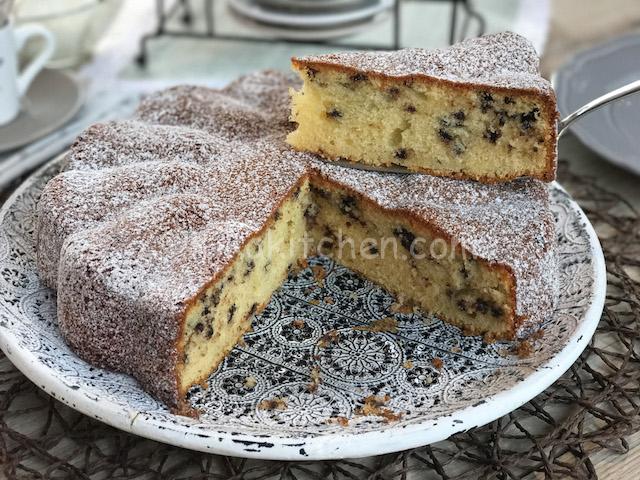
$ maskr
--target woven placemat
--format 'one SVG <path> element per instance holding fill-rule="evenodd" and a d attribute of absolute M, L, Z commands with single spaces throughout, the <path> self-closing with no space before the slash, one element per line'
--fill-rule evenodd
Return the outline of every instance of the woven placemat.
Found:
<path fill-rule="evenodd" d="M 596 474 L 590 457 L 602 448 L 624 453 L 629 449 L 625 437 L 640 429 L 640 324 L 640 214 L 621 197 L 598 186 L 593 178 L 572 174 L 561 161 L 559 179 L 585 211 L 598 231 L 605 255 L 608 274 L 607 300 L 601 320 L 593 340 L 576 363 L 550 388 L 520 408 L 488 425 L 456 435 L 443 442 L 399 453 L 364 459 L 302 463 L 248 460 L 192 452 L 127 434 L 86 417 L 45 394 L 19 372 L 0 354 L 0 469 L 9 478 L 29 479 L 90 478 L 144 479 L 148 478 L 249 479 L 399 479 L 425 478 L 458 479 L 504 478 L 517 479 L 537 475 L 546 478 L 595 478 Z"/>

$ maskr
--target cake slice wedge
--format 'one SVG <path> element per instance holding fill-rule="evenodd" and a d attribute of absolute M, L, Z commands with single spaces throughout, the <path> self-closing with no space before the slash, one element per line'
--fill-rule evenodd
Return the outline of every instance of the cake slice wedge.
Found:
<path fill-rule="evenodd" d="M 302 88 L 292 94 L 292 120 L 298 128 L 287 136 L 287 142 L 296 149 L 316 153 L 330 160 L 343 160 L 376 166 L 399 166 L 433 175 L 475 180 L 485 183 L 507 181 L 520 177 L 531 177 L 547 181 L 555 179 L 556 161 L 557 113 L 554 92 L 549 82 L 539 75 L 537 54 L 529 41 L 517 34 L 506 32 L 467 40 L 449 48 L 436 50 L 408 49 L 391 52 L 348 52 L 292 59 L 292 65 L 304 82 Z"/>

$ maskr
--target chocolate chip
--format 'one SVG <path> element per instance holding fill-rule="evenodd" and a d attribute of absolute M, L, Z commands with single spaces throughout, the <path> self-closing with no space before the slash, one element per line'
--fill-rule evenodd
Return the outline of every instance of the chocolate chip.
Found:
<path fill-rule="evenodd" d="M 379 253 L 379 251 L 375 243 L 371 243 L 367 245 L 367 250 L 370 255 L 375 255 Z"/>
<path fill-rule="evenodd" d="M 465 279 L 467 279 L 469 278 L 469 274 L 467 269 L 466 269 L 464 265 L 459 270 L 461 274 L 462 274 Z"/>
<path fill-rule="evenodd" d="M 279 210 L 276 210 L 273 216 L 274 216 L 274 220 L 277 221 L 281 218 L 281 214 Z"/>
<path fill-rule="evenodd" d="M 396 87 L 392 87 L 387 90 L 388 95 L 394 100 L 398 98 L 400 94 L 400 90 Z"/>
<path fill-rule="evenodd" d="M 237 308 L 235 303 L 229 308 L 227 317 L 227 321 L 229 324 L 232 320 Z"/>
<path fill-rule="evenodd" d="M 446 130 L 442 128 L 438 130 L 438 134 L 440 138 L 443 142 L 448 143 L 452 141 L 453 140 L 453 136 Z"/>
<path fill-rule="evenodd" d="M 340 118 L 342 117 L 342 113 L 336 109 L 334 108 L 326 113 L 327 117 L 337 119 L 335 118 Z"/>
<path fill-rule="evenodd" d="M 342 196 L 340 206 L 340 211 L 344 214 L 352 216 L 357 204 L 355 197 L 351 196 Z"/>
<path fill-rule="evenodd" d="M 416 237 L 413 233 L 406 229 L 402 227 L 396 227 L 393 231 L 394 235 L 399 238 L 401 245 L 406 249 L 410 251 L 413 243 Z"/>
<path fill-rule="evenodd" d="M 508 117 L 507 113 L 503 110 L 497 112 L 497 114 L 499 126 L 504 126 Z"/>
<path fill-rule="evenodd" d="M 458 126 L 462 126 L 464 121 L 466 118 L 464 111 L 460 110 L 461 111 L 454 112 L 452 115 L 453 117 L 456 121 L 455 125 Z"/>
<path fill-rule="evenodd" d="M 408 153 L 406 149 L 402 148 L 400 148 L 394 152 L 394 156 L 396 159 L 400 159 L 403 160 L 408 158 Z"/>
<path fill-rule="evenodd" d="M 521 128 L 526 131 L 530 129 L 536 122 L 539 114 L 539 110 L 537 107 L 528 112 L 529 113 L 524 113 L 520 115 Z"/>
<path fill-rule="evenodd" d="M 463 312 L 466 312 L 467 306 L 465 301 L 463 300 L 458 300 L 456 306 L 457 304 L 458 309 Z"/>
<path fill-rule="evenodd" d="M 323 189 L 317 187 L 311 184 L 310 188 L 311 192 L 312 192 L 322 198 L 326 199 L 330 197 L 330 193 Z"/>
<path fill-rule="evenodd" d="M 324 251 L 331 250 L 333 249 L 335 245 L 334 241 L 326 241 L 326 238 L 325 240 L 321 246 L 327 250 L 322 250 Z"/>
<path fill-rule="evenodd" d="M 501 130 L 498 129 L 494 131 L 489 128 L 487 128 L 483 135 L 483 137 L 491 143 L 495 144 L 497 141 L 502 135 Z"/>
<path fill-rule="evenodd" d="M 494 100 L 493 96 L 488 92 L 483 92 L 479 93 L 481 110 L 484 114 L 485 113 L 490 109 L 492 108 L 492 103 L 493 105 Z"/>
<path fill-rule="evenodd" d="M 245 277 L 249 275 L 253 270 L 255 267 L 255 263 L 253 260 L 249 260 L 247 263 L 246 269 L 244 275 Z"/>
<path fill-rule="evenodd" d="M 203 332 L 204 330 L 204 324 L 200 322 L 199 322 L 195 325 L 194 330 L 195 332 L 199 334 Z"/>
<path fill-rule="evenodd" d="M 210 338 L 212 337 L 214 333 L 214 329 L 213 329 L 212 325 L 208 325 L 206 331 L 205 336 L 206 338 Z"/>
<path fill-rule="evenodd" d="M 314 203 L 310 203 L 306 208 L 303 214 L 305 218 L 313 223 L 315 219 L 318 214 L 318 206 Z"/>
<path fill-rule="evenodd" d="M 452 150 L 455 155 L 459 155 L 465 152 L 466 148 L 465 144 L 458 138 L 457 137 L 454 143 L 453 142 Z"/>
<path fill-rule="evenodd" d="M 405 111 L 411 113 L 415 113 L 417 111 L 415 106 L 409 104 L 405 106 Z"/>
<path fill-rule="evenodd" d="M 359 82 L 367 80 L 369 78 L 364 74 L 359 72 L 355 74 L 354 74 L 349 77 L 352 82 Z"/>
<path fill-rule="evenodd" d="M 306 71 L 308 78 L 313 79 L 315 78 L 318 71 L 317 69 L 310 67 L 308 67 L 307 66 Z"/>
<path fill-rule="evenodd" d="M 208 316 L 211 312 L 209 306 L 205 305 L 202 312 L 202 316 Z"/>
<path fill-rule="evenodd" d="M 507 104 L 515 104 L 515 100 L 512 97 L 506 96 L 504 98 L 504 103 Z"/>
<path fill-rule="evenodd" d="M 500 317 L 502 316 L 504 312 L 503 311 L 500 307 L 494 305 L 494 306 L 491 307 L 491 314 L 495 317 Z"/>
<path fill-rule="evenodd" d="M 221 294 L 221 289 L 217 289 L 217 290 L 213 292 L 211 298 L 212 306 L 214 307 L 218 305 L 220 300 Z"/>
<path fill-rule="evenodd" d="M 324 233 L 323 231 L 324 235 L 325 236 L 329 238 L 335 239 L 337 238 L 334 231 L 329 227 L 327 226 L 325 226 Z"/>
<path fill-rule="evenodd" d="M 474 305 L 475 310 L 480 313 L 482 314 L 486 314 L 489 310 L 489 306 L 485 301 L 481 299 L 477 299 Z"/>

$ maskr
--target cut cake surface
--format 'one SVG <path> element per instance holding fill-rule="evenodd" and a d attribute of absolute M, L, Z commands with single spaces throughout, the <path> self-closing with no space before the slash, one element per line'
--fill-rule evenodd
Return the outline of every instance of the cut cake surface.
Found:
<path fill-rule="evenodd" d="M 484 334 L 497 338 L 513 338 L 524 326 L 540 323 L 552 310 L 555 296 L 554 229 L 546 185 L 533 179 L 508 184 L 490 185 L 419 175 L 389 175 L 343 168 L 316 160 L 314 156 L 289 150 L 283 139 L 291 127 L 287 120 L 288 90 L 297 82 L 272 71 L 242 77 L 223 90 L 179 86 L 150 96 L 141 105 L 134 120 L 93 125 L 72 146 L 63 172 L 47 183 L 38 205 L 37 242 L 38 266 L 43 282 L 57 290 L 58 322 L 65 339 L 77 354 L 94 365 L 131 374 L 151 393 L 179 413 L 192 413 L 185 397 L 190 386 L 203 381 L 250 327 L 252 314 L 259 312 L 296 262 L 307 254 L 300 239 L 308 235 L 320 250 L 422 308 L 434 312 L 472 334 Z M 384 248 L 370 241 L 389 239 L 398 251 L 383 258 L 374 251 Z M 338 250 L 340 238 L 352 238 L 360 247 L 348 252 Z"/>
<path fill-rule="evenodd" d="M 415 48 L 389 52 L 348 52 L 292 59 L 292 64 L 304 82 L 303 87 L 293 94 L 292 120 L 297 123 L 297 129 L 288 135 L 287 142 L 296 149 L 317 153 L 330 160 L 344 160 L 379 166 L 400 166 L 434 175 L 476 180 L 488 183 L 506 181 L 521 177 L 532 177 L 551 182 L 556 176 L 556 112 L 555 96 L 550 83 L 539 75 L 537 54 L 529 41 L 516 34 L 506 32 L 466 40 L 446 49 L 427 50 Z"/>

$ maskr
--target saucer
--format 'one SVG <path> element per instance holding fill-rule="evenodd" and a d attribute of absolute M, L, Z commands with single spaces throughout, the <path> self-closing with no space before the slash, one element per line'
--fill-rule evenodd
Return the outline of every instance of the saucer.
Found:
<path fill-rule="evenodd" d="M 68 74 L 59 70 L 45 69 L 36 77 L 23 100 L 23 109 L 16 119 L 6 125 L 0 126 L 0 152 L 12 150 L 30 143 L 62 126 L 75 115 L 84 102 L 83 90 L 80 84 Z"/>

